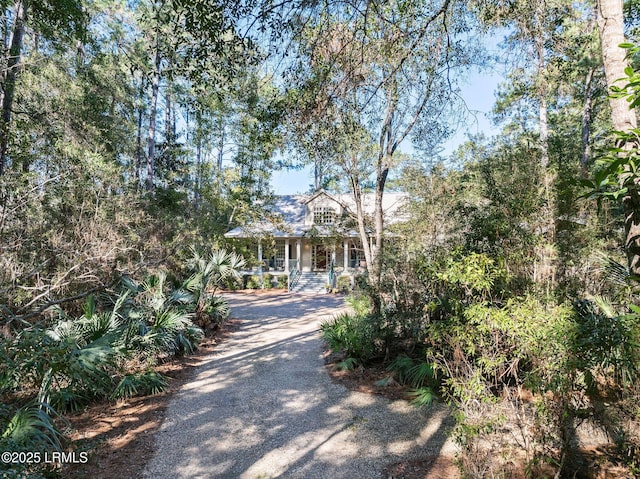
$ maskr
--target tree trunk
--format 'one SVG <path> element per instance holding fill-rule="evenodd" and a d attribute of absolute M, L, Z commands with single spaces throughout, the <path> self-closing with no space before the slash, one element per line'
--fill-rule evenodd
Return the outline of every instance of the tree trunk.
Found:
<path fill-rule="evenodd" d="M 167 148 L 174 143 L 175 137 L 175 132 L 173 122 L 173 103 L 171 91 L 168 85 L 165 89 L 165 100 L 166 104 L 165 115 L 165 132 L 166 144 L 165 148 Z"/>
<path fill-rule="evenodd" d="M 371 248 L 369 241 L 369 236 L 366 228 L 364 211 L 361 186 L 357 175 L 351 175 L 351 182 L 352 190 L 356 207 L 356 219 L 358 227 L 358 231 L 364 252 L 367 270 L 370 274 L 370 269 L 373 261 Z"/>
<path fill-rule="evenodd" d="M 157 107 L 159 92 L 161 58 L 159 44 L 159 32 L 156 40 L 155 67 L 153 73 L 150 112 L 148 139 L 147 177 L 146 182 L 146 186 L 149 191 L 153 190 L 154 184 L 155 156 L 156 116 L 157 118 Z"/>
<path fill-rule="evenodd" d="M 389 172 L 389 168 L 385 166 L 379 174 L 376 183 L 374 214 L 375 236 L 375 249 L 372 253 L 372 278 L 377 289 L 380 285 L 382 273 L 382 268 L 384 232 L 384 221 L 383 198 L 386 181 Z"/>
<path fill-rule="evenodd" d="M 618 46 L 625 41 L 624 32 L 623 0 L 598 0 L 598 23 L 606 81 L 609 88 L 615 85 L 619 85 L 618 80 L 626 77 L 624 70 L 627 65 L 624 50 Z M 622 201 L 625 219 L 625 249 L 630 273 L 640 277 L 640 193 L 637 185 L 630 185 Z M 611 108 L 613 127 L 615 131 L 628 132 L 638 127 L 635 111 L 630 109 L 625 99 L 608 97 Z M 635 145 L 623 144 L 618 146 L 622 148 L 633 148 Z"/>
<path fill-rule="evenodd" d="M 198 138 L 197 142 L 196 151 L 196 169 L 194 189 L 194 209 L 196 212 L 199 208 L 200 198 L 200 191 L 202 168 L 201 166 L 202 162 L 202 139 Z"/>
<path fill-rule="evenodd" d="M 217 169 L 219 177 L 223 167 L 224 151 L 226 139 L 226 132 L 224 118 L 223 114 L 219 112 L 219 136 L 217 156 Z"/>
<path fill-rule="evenodd" d="M 135 171 L 134 173 L 136 181 L 136 192 L 141 188 L 141 170 L 143 162 L 142 133 L 143 114 L 144 112 L 142 104 L 144 96 L 144 91 L 145 87 L 144 76 L 141 76 L 140 91 L 139 90 L 140 104 L 138 107 L 137 130 L 136 143 L 136 150 Z"/>
<path fill-rule="evenodd" d="M 582 151 L 580 164 L 582 177 L 586 179 L 588 172 L 587 168 L 590 155 L 590 146 L 589 148 L 591 123 L 592 107 L 593 83 L 593 79 L 595 72 L 595 68 L 591 67 L 588 71 L 585 81 L 585 97 L 583 110 L 582 127 Z"/>
<path fill-rule="evenodd" d="M 598 23 L 606 81 L 609 88 L 615 85 L 624 87 L 624 80 L 618 83 L 618 80 L 627 77 L 624 70 L 627 65 L 625 50 L 618 46 L 625 42 L 624 31 L 623 0 L 598 0 Z M 637 127 L 637 122 L 635 112 L 629 109 L 627 101 L 623 98 L 608 98 L 612 112 L 613 129 L 617 131 L 628 131 Z"/>
<path fill-rule="evenodd" d="M 28 6 L 27 0 L 21 0 L 16 3 L 15 10 L 15 18 L 10 43 L 9 58 L 8 56 L 7 67 L 2 86 L 2 111 L 0 129 L 0 176 L 4 173 L 7 161 L 7 153 L 9 142 L 10 127 L 15 89 L 20 63 Z"/>

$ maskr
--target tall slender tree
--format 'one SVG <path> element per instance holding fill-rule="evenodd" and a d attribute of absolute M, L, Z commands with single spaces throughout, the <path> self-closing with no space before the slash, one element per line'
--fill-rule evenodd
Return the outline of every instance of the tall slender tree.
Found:
<path fill-rule="evenodd" d="M 78 0 L 48 0 L 42 1 L 18 0 L 12 3 L 4 4 L 3 22 L 9 25 L 9 35 L 5 39 L 5 54 L 0 60 L 2 68 L 0 75 L 0 103 L 1 107 L 0 124 L 0 176 L 4 173 L 8 161 L 13 107 L 20 71 L 22 67 L 22 59 L 25 48 L 25 34 L 28 27 L 32 28 L 36 35 L 40 35 L 46 39 L 51 40 L 71 35 L 82 37 L 85 31 L 86 19 L 82 6 L 82 2 Z"/>
<path fill-rule="evenodd" d="M 621 88 L 625 86 L 622 79 L 626 77 L 625 69 L 628 65 L 625 51 L 620 45 L 625 43 L 623 5 L 623 0 L 597 0 L 598 22 L 601 44 L 603 61 L 607 84 L 610 89 Z M 630 273 L 636 276 L 640 276 L 640 188 L 636 182 L 626 182 L 626 192 L 622 199 L 625 229 L 625 249 Z M 623 133 L 629 133 L 637 128 L 637 118 L 635 109 L 630 108 L 628 102 L 623 98 L 610 95 L 609 100 L 613 130 Z M 628 150 L 639 147 L 631 140 L 632 135 L 620 136 L 627 139 L 620 142 L 617 146 L 624 150 Z"/>
<path fill-rule="evenodd" d="M 456 0 L 402 2 L 391 0 L 362 3 L 357 5 L 338 5 L 309 21 L 302 49 L 309 53 L 306 83 L 316 92 L 311 118 L 312 122 L 333 123 L 341 132 L 341 145 L 335 149 L 334 165 L 348 175 L 351 190 L 356 203 L 358 227 L 366 257 L 371 285 L 375 291 L 381 279 L 384 244 L 384 220 L 383 199 L 388 180 L 398 164 L 397 153 L 405 141 L 413 140 L 418 147 L 430 147 L 437 144 L 447 130 L 446 122 L 447 114 L 455 103 L 454 68 L 469 63 L 473 48 L 463 44 L 459 34 L 466 31 L 468 18 L 463 3 Z M 363 199 L 368 184 L 372 185 L 374 200 L 373 229 L 374 244 L 370 248 Z"/>

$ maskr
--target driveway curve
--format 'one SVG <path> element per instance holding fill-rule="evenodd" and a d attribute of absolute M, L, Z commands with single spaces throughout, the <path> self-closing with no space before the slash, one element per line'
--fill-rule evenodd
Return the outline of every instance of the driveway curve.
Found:
<path fill-rule="evenodd" d="M 345 307 L 340 297 L 333 296 L 232 294 L 227 296 L 234 318 L 241 320 L 239 329 L 220 345 L 173 398 L 166 412 L 166 419 L 156 437 L 156 452 L 144 471 L 144 478 L 210 478 L 251 479 L 283 478 L 362 479 L 382 478 L 382 471 L 386 465 L 407 459 L 453 452 L 452 444 L 446 437 L 446 430 L 450 424 L 447 411 L 443 406 L 420 411 L 401 401 L 391 401 L 381 397 L 350 391 L 330 379 L 323 362 L 319 323 L 330 318 Z"/>

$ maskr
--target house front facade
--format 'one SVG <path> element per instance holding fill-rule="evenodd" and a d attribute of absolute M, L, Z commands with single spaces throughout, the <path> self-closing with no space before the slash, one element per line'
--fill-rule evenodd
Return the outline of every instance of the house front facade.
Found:
<path fill-rule="evenodd" d="M 289 278 L 290 289 L 295 291 L 296 282 L 307 283 L 311 282 L 318 291 L 328 285 L 334 287 L 337 277 L 346 275 L 350 277 L 367 271 L 362 241 L 357 232 L 354 201 L 350 195 L 332 195 L 322 189 L 311 195 L 287 195 L 277 197 L 272 210 L 272 220 L 235 228 L 224 235 L 228 238 L 250 240 L 253 244 L 258 265 L 254 273 L 286 274 Z M 387 193 L 382 206 L 388 221 L 398 220 L 402 215 L 401 210 L 407 194 Z M 373 195 L 365 195 L 363 207 L 366 214 L 373 213 Z"/>

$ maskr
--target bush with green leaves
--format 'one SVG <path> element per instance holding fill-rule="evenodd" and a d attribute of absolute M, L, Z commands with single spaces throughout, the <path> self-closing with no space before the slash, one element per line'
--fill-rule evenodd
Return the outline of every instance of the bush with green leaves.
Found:
<path fill-rule="evenodd" d="M 616 406 L 627 394 L 638 395 L 633 386 L 637 378 L 640 355 L 640 309 L 633 306 L 623 314 L 617 313 L 612 306 L 600 298 L 568 304 L 552 305 L 532 296 L 497 302 L 479 301 L 468 305 L 460 313 L 432 323 L 429 329 L 427 359 L 434 364 L 443 384 L 442 394 L 454 408 L 457 423 L 454 434 L 462 449 L 461 463 L 475 468 L 481 455 L 487 462 L 486 467 L 494 467 L 492 456 L 480 454 L 480 444 L 491 445 L 504 453 L 507 446 L 496 432 L 504 428 L 505 411 L 522 426 L 518 430 L 520 444 L 532 467 L 537 463 L 553 461 L 559 471 L 568 467 L 567 459 L 576 443 L 576 426 L 587 419 L 606 429 L 612 438 L 619 436 L 624 429 L 624 416 Z M 533 398 L 529 404 L 520 399 L 522 391 L 529 391 Z M 631 449 L 628 430 L 625 434 L 627 449 Z"/>
<path fill-rule="evenodd" d="M 199 253 L 196 249 L 192 249 L 192 255 L 188 263 L 189 267 L 192 272 L 191 276 L 183 283 L 182 289 L 192 294 L 189 301 L 193 308 L 195 316 L 195 323 L 203 328 L 209 327 L 211 323 L 218 324 L 222 313 L 214 308 L 221 302 L 212 300 L 217 290 L 229 281 L 239 281 L 241 277 L 240 271 L 245 265 L 245 260 L 236 253 L 221 249 L 213 249 L 206 254 Z"/>
<path fill-rule="evenodd" d="M 277 288 L 282 289 L 287 289 L 288 287 L 288 276 L 286 275 L 281 275 L 277 276 Z"/>
<path fill-rule="evenodd" d="M 405 354 L 401 354 L 389 363 L 387 370 L 391 372 L 399 383 L 410 387 L 409 394 L 412 404 L 419 406 L 430 406 L 435 399 L 438 384 L 433 365 L 424 359 L 417 360 L 412 358 Z"/>
<path fill-rule="evenodd" d="M 56 411 L 77 410 L 92 401 L 158 393 L 167 387 L 166 379 L 152 370 L 139 371 L 131 368 L 142 364 L 146 369 L 160 358 L 193 352 L 204 333 L 194 323 L 197 308 L 203 308 L 202 314 L 218 325 L 230 314 L 227 301 L 196 288 L 187 289 L 196 282 L 192 277 L 176 289 L 168 282 L 166 272 L 149 276 L 139 283 L 130 278 L 123 278 L 121 291 L 112 295 L 88 296 L 83 305 L 83 314 L 79 317 L 69 316 L 59 307 L 57 317 L 49 321 L 28 326 L 11 336 L 3 336 L 0 340 L 0 393 L 3 398 L 11 398 L 12 407 L 5 406 L 0 416 L 0 424 L 5 432 L 0 440 L 5 448 L 24 447 L 31 450 L 44 441 L 60 441 L 59 431 L 53 427 Z M 37 406 L 19 406 L 29 400 Z"/>
<path fill-rule="evenodd" d="M 377 323 L 375 316 L 343 313 L 330 320 L 323 322 L 320 328 L 322 332 L 322 336 L 332 351 L 342 353 L 348 358 L 353 358 L 360 362 L 365 362 L 380 354 L 379 348 L 376 344 L 376 336 Z"/>
<path fill-rule="evenodd" d="M 61 452 L 63 448 L 64 434 L 55 422 L 63 422 L 54 410 L 46 404 L 39 404 L 35 402 L 30 402 L 16 409 L 4 405 L 0 406 L 0 451 L 8 453 L 13 452 L 19 453 L 27 451 L 33 454 L 39 454 L 41 458 L 53 451 Z M 9 479 L 59 477 L 54 465 L 35 462 L 31 464 L 25 461 L 13 463 L 8 461 L 1 461 L 0 466 L 0 476 Z"/>
<path fill-rule="evenodd" d="M 258 275 L 250 275 L 245 277 L 246 279 L 246 288 L 249 289 L 260 289 L 262 288 L 262 284 L 261 277 Z"/>
<path fill-rule="evenodd" d="M 148 370 L 143 372 L 127 374 L 122 378 L 111 394 L 111 398 L 117 399 L 134 397 L 135 396 L 157 394 L 164 391 L 168 387 L 168 383 L 165 377 L 153 370 Z"/>
<path fill-rule="evenodd" d="M 127 349 L 137 352 L 147 360 L 151 360 L 161 355 L 178 355 L 192 352 L 203 337 L 203 330 L 193 322 L 196 317 L 195 310 L 200 297 L 196 297 L 185 288 L 173 289 L 167 285 L 167 276 L 165 272 L 161 272 L 155 275 L 151 275 L 139 284 L 129 278 L 123 283 L 127 293 L 131 297 L 127 319 L 128 331 L 125 337 L 127 342 Z"/>
<path fill-rule="evenodd" d="M 342 275 L 337 277 L 337 289 L 339 293 L 345 294 L 349 293 L 352 289 L 351 277 L 347 275 Z"/>
<path fill-rule="evenodd" d="M 503 464 L 494 463 L 498 454 L 483 454 L 487 446 L 505 454 L 503 440 L 498 432 L 504 428 L 505 415 L 502 397 L 508 391 L 521 391 L 524 387 L 542 395 L 557 385 L 557 380 L 562 379 L 569 353 L 567 345 L 557 341 L 556 334 L 572 323 L 573 312 L 571 307 L 566 305 L 551 307 L 533 297 L 512 298 L 503 303 L 478 302 L 467 306 L 461 313 L 431 324 L 428 337 L 427 360 L 433 364 L 442 382 L 442 395 L 453 408 L 456 421 L 454 436 L 461 448 L 460 463 L 471 468 L 479 466 L 479 461 L 486 461 L 482 467 L 498 475 Z M 535 449 L 530 451 L 531 457 L 544 451 L 541 437 L 532 436 L 533 428 L 523 427 L 520 431 L 527 436 L 521 442 Z M 535 415 L 533 408 L 519 411 L 516 417 Z M 516 393 L 512 405 L 520 409 L 521 404 Z M 472 469 L 465 469 L 466 474 L 477 478 Z"/>

